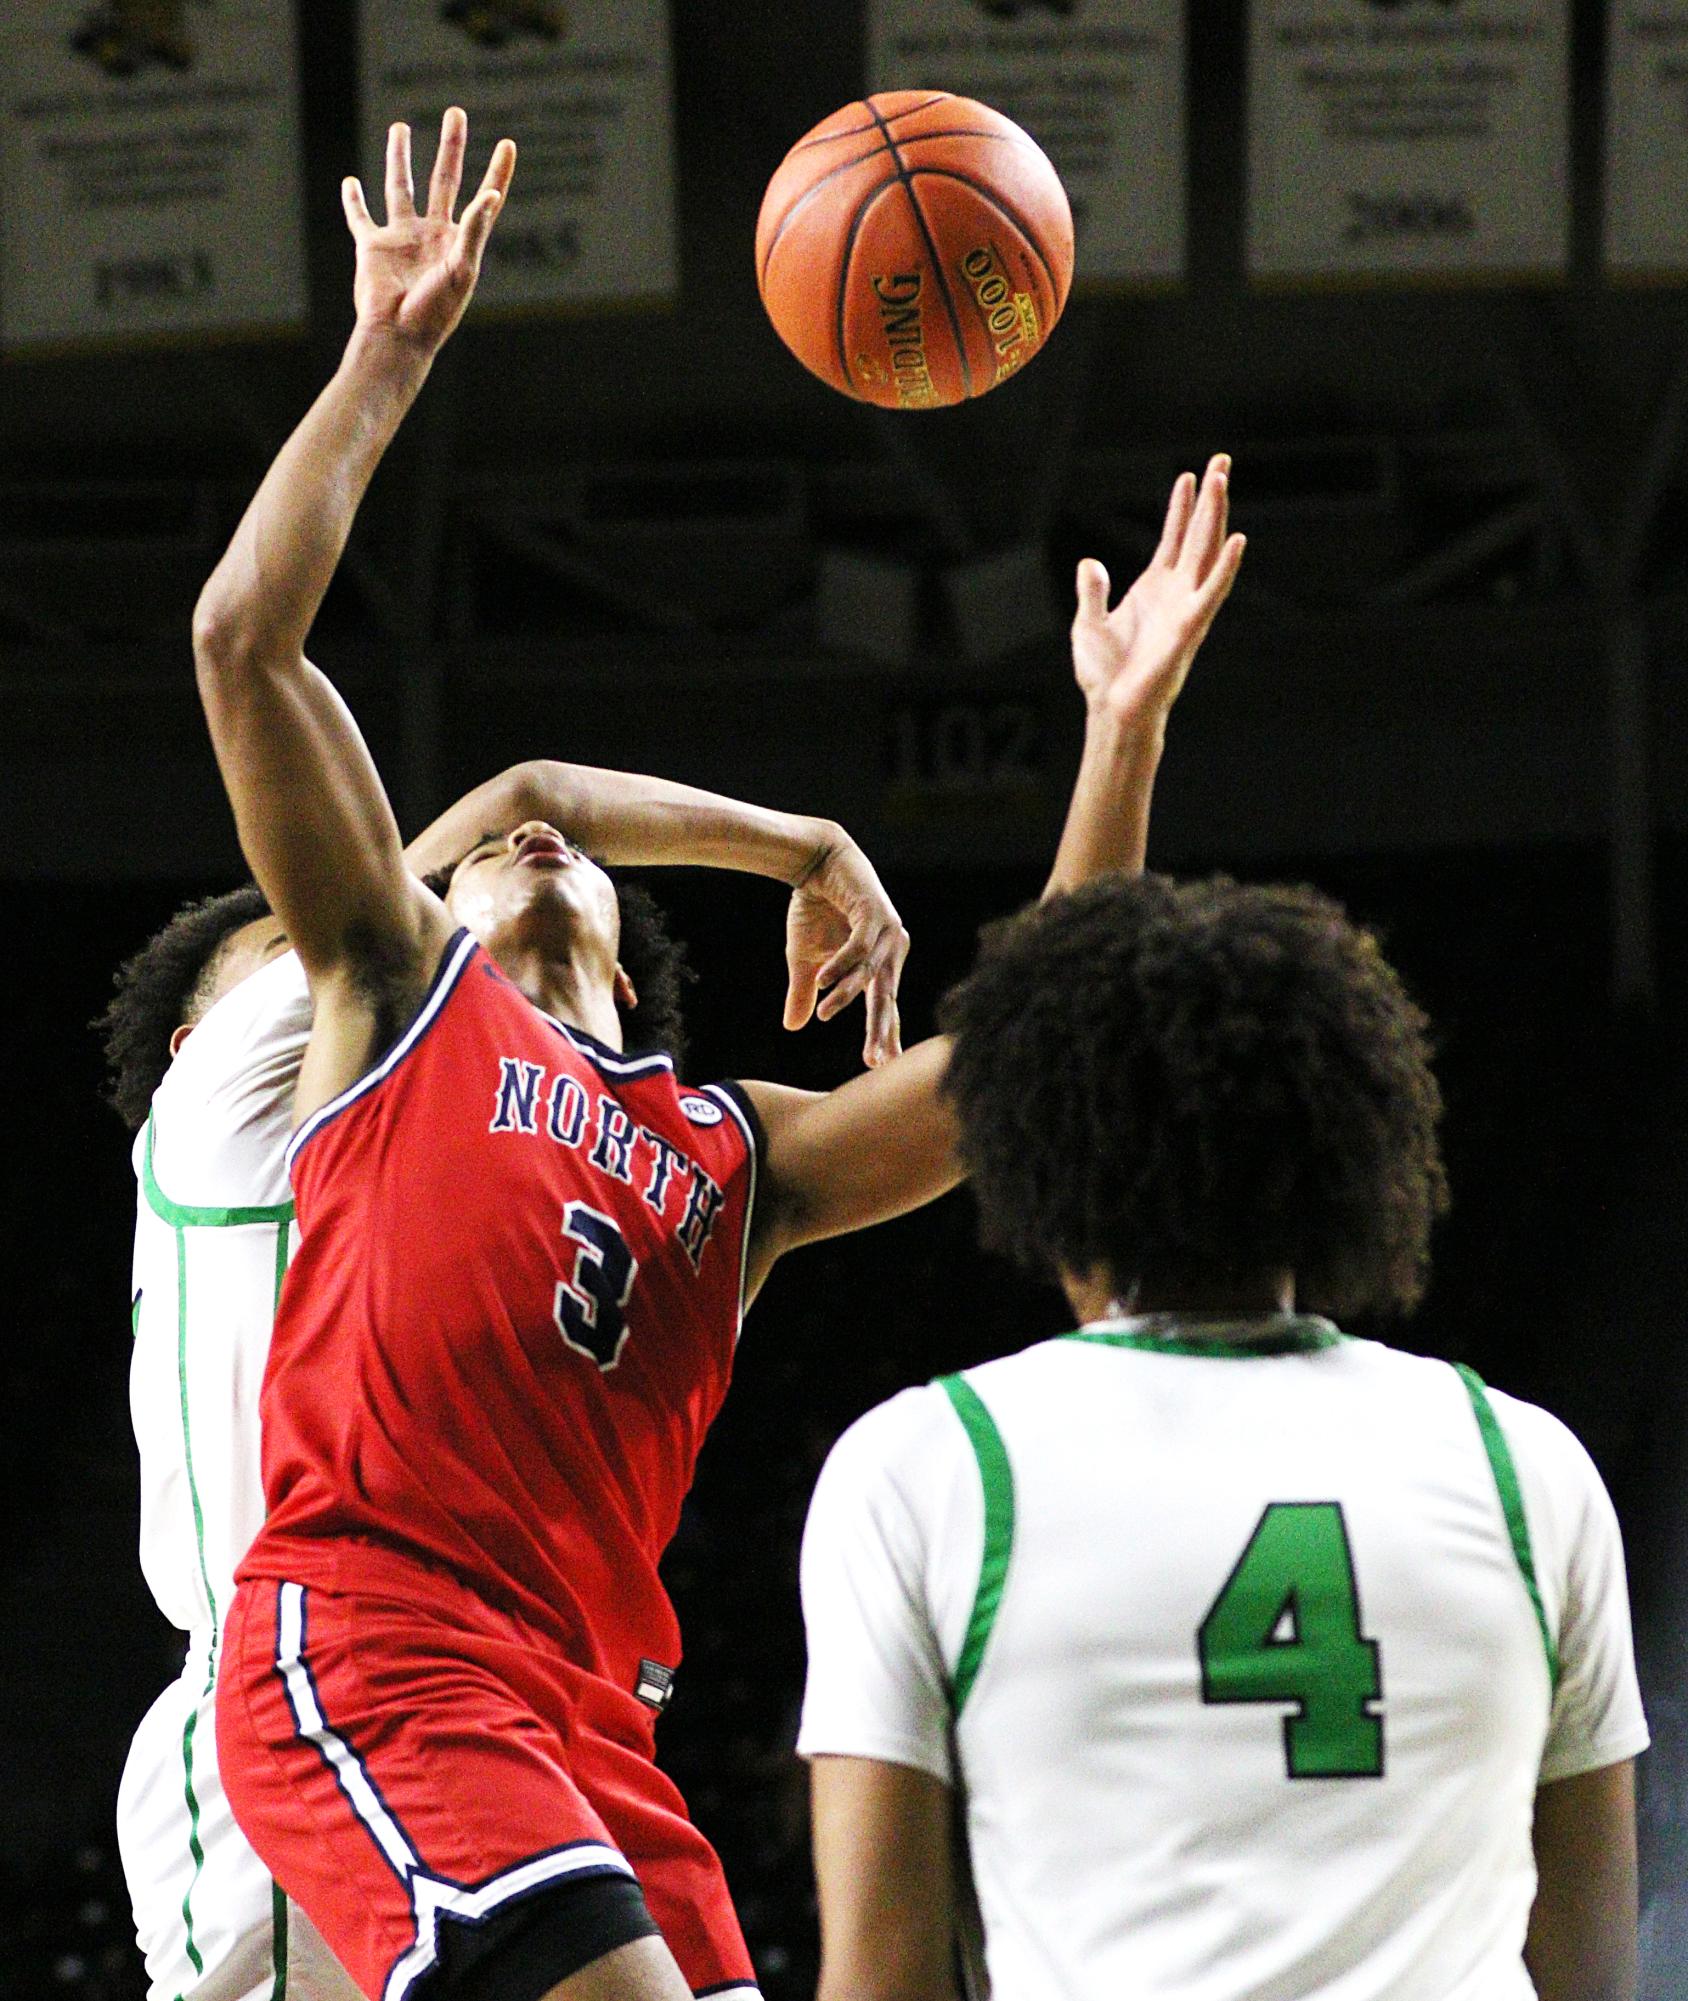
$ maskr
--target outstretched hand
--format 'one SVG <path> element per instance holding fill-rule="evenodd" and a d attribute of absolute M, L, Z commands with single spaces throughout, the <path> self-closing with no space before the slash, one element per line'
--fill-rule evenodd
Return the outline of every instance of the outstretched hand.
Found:
<path fill-rule="evenodd" d="M 343 208 L 358 254 L 354 298 L 360 329 L 396 334 L 431 357 L 455 329 L 474 291 L 485 247 L 513 177 L 517 149 L 510 139 L 499 140 L 477 193 L 458 221 L 452 218 L 461 184 L 467 137 L 467 115 L 455 106 L 445 112 L 424 213 L 417 213 L 412 182 L 410 127 L 398 122 L 389 128 L 385 180 L 386 223 L 379 226 L 372 218 L 359 179 L 348 176 L 342 185 Z"/>
<path fill-rule="evenodd" d="M 910 938 L 869 860 L 853 842 L 846 840 L 828 851 L 810 875 L 793 890 L 787 914 L 787 957 L 789 980 L 783 1020 L 787 1030 L 801 1029 L 813 1016 L 826 1021 L 865 994 L 864 1063 L 876 1068 L 902 1053 L 897 992 Z"/>
<path fill-rule="evenodd" d="M 1171 494 L 1160 542 L 1149 564 L 1111 612 L 1108 606 L 1110 584 L 1107 569 L 1093 558 L 1080 562 L 1077 575 L 1078 606 L 1072 629 L 1073 670 L 1088 703 L 1126 714 L 1163 715 L 1177 698 L 1195 656 L 1235 580 L 1245 547 L 1244 536 L 1228 534 L 1230 458 L 1219 454 L 1210 460 L 1199 490 L 1193 473 L 1180 474 Z"/>

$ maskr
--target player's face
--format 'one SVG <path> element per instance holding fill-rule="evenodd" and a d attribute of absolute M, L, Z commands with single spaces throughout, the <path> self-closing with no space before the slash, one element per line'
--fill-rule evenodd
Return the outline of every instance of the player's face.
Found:
<path fill-rule="evenodd" d="M 227 934 L 213 961 L 211 984 L 204 1006 L 195 1014 L 195 1021 L 253 974 L 289 949 L 289 941 L 276 916 L 267 913 Z M 173 1058 L 192 1031 L 194 1022 L 185 1022 L 176 1027 L 169 1042 L 170 1053 Z"/>
<path fill-rule="evenodd" d="M 545 949 L 574 960 L 601 960 L 607 972 L 614 969 L 619 941 L 619 905 L 611 879 L 553 825 L 530 820 L 505 835 L 489 835 L 471 849 L 454 871 L 445 902 L 454 919 L 472 932 L 498 958 L 502 944 L 519 950 Z"/>
<path fill-rule="evenodd" d="M 221 999 L 246 979 L 289 949 L 289 942 L 282 926 L 274 915 L 267 914 L 229 932 L 218 954 L 215 964 L 210 1005 Z"/>

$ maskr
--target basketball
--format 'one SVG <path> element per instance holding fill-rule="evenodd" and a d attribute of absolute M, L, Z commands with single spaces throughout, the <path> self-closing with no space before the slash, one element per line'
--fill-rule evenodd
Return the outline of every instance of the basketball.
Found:
<path fill-rule="evenodd" d="M 896 410 L 944 407 L 984 394 L 1021 370 L 1047 340 L 1068 300 L 1073 260 L 1072 217 L 1066 193 L 1047 155 L 1017 124 L 981 103 L 946 92 L 912 90 L 882 93 L 848 105 L 816 126 L 790 150 L 770 180 L 757 221 L 756 258 L 759 293 L 775 329 L 800 362 L 828 385 L 854 398 Z"/>

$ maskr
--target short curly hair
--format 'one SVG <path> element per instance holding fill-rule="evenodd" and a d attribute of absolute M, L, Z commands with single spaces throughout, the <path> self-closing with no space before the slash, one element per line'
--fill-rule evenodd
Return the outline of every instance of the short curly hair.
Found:
<path fill-rule="evenodd" d="M 102 1035 L 108 1075 L 105 1097 L 132 1131 L 145 1123 L 153 1096 L 170 1066 L 170 1039 L 179 1024 L 196 1021 L 211 1002 L 220 952 L 233 932 L 269 913 L 269 904 L 255 884 L 188 903 L 115 973 L 115 996 L 93 1027 Z"/>
<path fill-rule="evenodd" d="M 1153 876 L 1109 878 L 986 928 L 976 969 L 944 998 L 939 1020 L 954 1039 L 945 1088 L 959 1117 L 961 1154 L 972 1176 L 986 1245 L 1045 1275 L 1104 1273 L 1121 1288 L 1228 1286 L 1289 1270 L 1302 1307 L 1339 1315 L 1408 1313 L 1427 1283 L 1430 1228 L 1448 1200 L 1437 1135 L 1442 1099 L 1430 1067 L 1428 1024 L 1370 934 L 1351 923 L 1338 903 L 1308 888 L 1240 885 L 1222 876 L 1187 883 Z"/>
<path fill-rule="evenodd" d="M 687 1052 L 683 1004 L 684 988 L 696 978 L 683 945 L 670 930 L 667 915 L 655 897 L 642 884 L 613 869 L 607 871 L 615 885 L 620 908 L 619 958 L 637 993 L 637 1006 L 621 1012 L 624 1046 L 628 1054 L 662 1052 L 672 1057 L 677 1071 L 683 1071 Z"/>

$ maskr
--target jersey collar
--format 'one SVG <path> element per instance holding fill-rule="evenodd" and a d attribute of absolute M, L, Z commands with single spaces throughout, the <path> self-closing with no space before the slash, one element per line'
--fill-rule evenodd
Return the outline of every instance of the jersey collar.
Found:
<path fill-rule="evenodd" d="M 1348 1338 L 1328 1319 L 1318 1315 L 1281 1313 L 1239 1316 L 1203 1316 L 1164 1312 L 1111 1318 L 1087 1324 L 1064 1338 L 1138 1351 L 1212 1358 L 1245 1359 L 1312 1352 L 1333 1347 Z"/>

